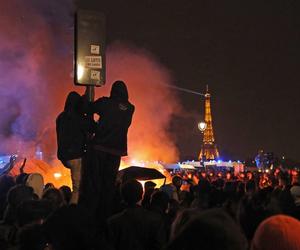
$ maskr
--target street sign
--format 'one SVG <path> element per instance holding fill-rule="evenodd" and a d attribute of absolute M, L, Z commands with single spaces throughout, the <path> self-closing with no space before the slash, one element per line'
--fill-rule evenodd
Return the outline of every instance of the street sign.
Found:
<path fill-rule="evenodd" d="M 78 10 L 75 19 L 75 31 L 74 72 L 74 81 L 76 85 L 80 85 L 101 86 L 105 84 L 105 18 L 103 14 L 99 12 L 92 11 L 86 10 Z"/>

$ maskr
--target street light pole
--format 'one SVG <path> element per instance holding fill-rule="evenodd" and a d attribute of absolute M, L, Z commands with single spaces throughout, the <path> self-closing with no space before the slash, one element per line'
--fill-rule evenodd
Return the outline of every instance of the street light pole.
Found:
<path fill-rule="evenodd" d="M 95 91 L 95 87 L 91 85 L 87 85 L 86 88 L 86 95 L 87 97 L 89 102 L 93 102 L 94 100 Z"/>
<path fill-rule="evenodd" d="M 198 124 L 198 128 L 201 132 L 204 137 L 204 131 L 205 131 L 207 127 L 207 123 L 204 121 L 200 121 Z M 201 157 L 200 164 L 202 167 L 206 167 L 204 165 L 203 157 Z"/>

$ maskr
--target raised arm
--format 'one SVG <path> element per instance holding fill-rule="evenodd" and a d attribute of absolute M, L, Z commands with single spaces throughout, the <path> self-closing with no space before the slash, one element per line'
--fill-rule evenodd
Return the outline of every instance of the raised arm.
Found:
<path fill-rule="evenodd" d="M 24 169 L 27 159 L 28 158 L 24 158 L 23 162 L 20 168 L 20 174 L 23 174 L 24 173 Z"/>

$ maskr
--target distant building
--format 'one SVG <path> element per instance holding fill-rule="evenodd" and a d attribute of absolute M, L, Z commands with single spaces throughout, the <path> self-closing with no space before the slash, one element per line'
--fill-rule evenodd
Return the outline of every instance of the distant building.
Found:
<path fill-rule="evenodd" d="M 208 90 L 208 84 L 207 87 L 205 97 L 205 118 L 206 128 L 203 133 L 204 134 L 203 138 L 203 142 L 201 148 L 198 159 L 201 161 L 211 160 L 215 160 L 219 158 L 219 153 L 215 141 L 212 122 L 212 118 L 211 107 L 210 98 L 211 96 Z"/>
<path fill-rule="evenodd" d="M 239 161 L 233 161 L 211 160 L 209 161 L 205 161 L 201 163 L 200 161 L 187 161 L 183 162 L 180 164 L 181 168 L 189 169 L 188 168 L 188 166 L 192 166 L 197 169 L 202 168 L 206 170 L 224 171 L 230 171 L 235 173 L 233 174 L 237 174 L 245 171 L 245 167 L 243 163 Z"/>

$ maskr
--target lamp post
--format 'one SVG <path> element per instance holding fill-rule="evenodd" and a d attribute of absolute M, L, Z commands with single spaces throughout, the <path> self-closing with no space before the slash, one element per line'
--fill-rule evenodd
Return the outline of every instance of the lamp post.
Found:
<path fill-rule="evenodd" d="M 202 132 L 200 133 L 204 133 L 204 132 L 207 127 L 207 123 L 203 121 L 202 121 L 198 123 L 198 129 Z"/>
<path fill-rule="evenodd" d="M 200 121 L 198 124 L 198 128 L 201 132 L 203 134 L 207 127 L 207 123 L 204 121 Z M 204 168 L 204 161 L 202 156 L 201 158 L 200 165 L 202 165 Z"/>

